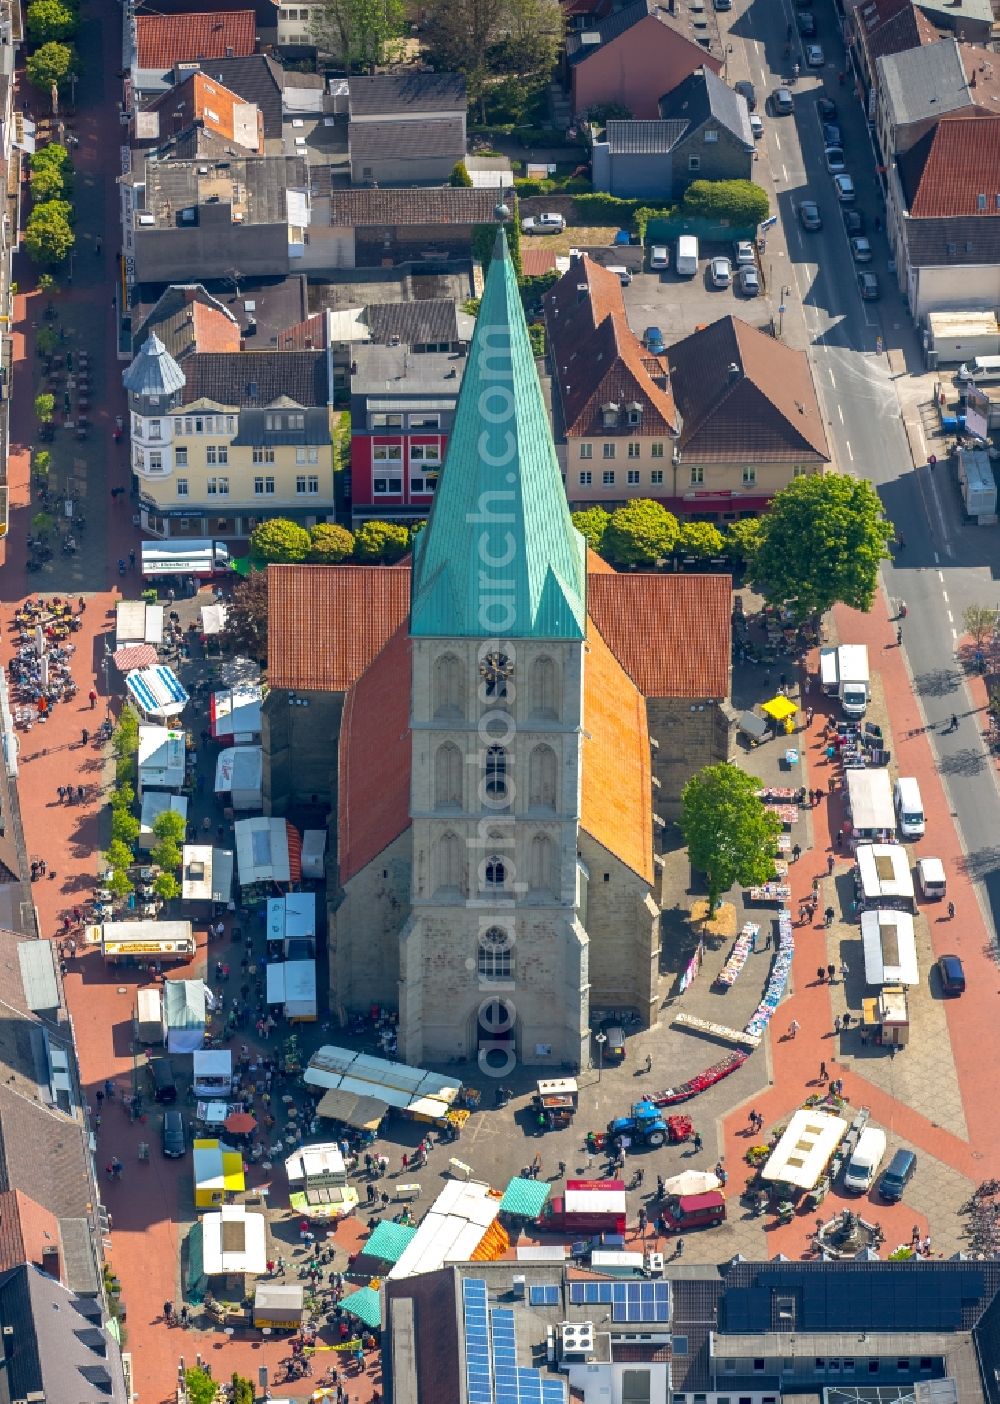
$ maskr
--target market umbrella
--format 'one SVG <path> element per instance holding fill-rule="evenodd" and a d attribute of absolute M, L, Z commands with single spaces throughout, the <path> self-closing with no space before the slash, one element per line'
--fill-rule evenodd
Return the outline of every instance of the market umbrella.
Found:
<path fill-rule="evenodd" d="M 778 695 L 762 705 L 760 710 L 777 721 L 781 721 L 797 712 L 797 705 L 785 696 Z"/>
<path fill-rule="evenodd" d="M 229 1114 L 224 1123 L 225 1129 L 235 1134 L 246 1134 L 254 1130 L 256 1126 L 256 1120 L 250 1113 L 243 1111 L 239 1111 Z"/>
<path fill-rule="evenodd" d="M 668 1194 L 685 1195 L 694 1195 L 719 1188 L 721 1183 L 719 1179 L 713 1172 L 693 1170 L 686 1170 L 664 1181 L 664 1187 Z"/>

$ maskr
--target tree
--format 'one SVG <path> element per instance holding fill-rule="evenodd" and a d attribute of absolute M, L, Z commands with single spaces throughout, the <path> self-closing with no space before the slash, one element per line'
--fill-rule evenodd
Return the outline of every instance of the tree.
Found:
<path fill-rule="evenodd" d="M 112 734 L 111 742 L 113 752 L 118 759 L 130 758 L 138 751 L 139 741 L 139 717 L 131 704 L 127 703 L 122 709 Z"/>
<path fill-rule="evenodd" d="M 267 655 L 268 593 L 266 570 L 253 571 L 235 584 L 232 595 L 227 607 L 226 624 L 226 638 L 236 651 L 259 662 L 263 662 Z"/>
<path fill-rule="evenodd" d="M 134 844 L 139 836 L 141 826 L 140 822 L 130 810 L 120 806 L 114 806 L 112 810 L 112 838 L 128 845 Z"/>
<path fill-rule="evenodd" d="M 183 844 L 186 837 L 186 823 L 183 817 L 174 810 L 164 810 L 153 820 L 153 832 L 157 839 L 177 845 Z"/>
<path fill-rule="evenodd" d="M 887 545 L 893 534 L 893 525 L 884 518 L 881 502 L 870 482 L 843 474 L 804 474 L 775 496 L 769 512 L 761 520 L 759 543 L 748 563 L 749 577 L 770 604 L 790 605 L 797 619 L 823 613 L 839 601 L 867 613 L 876 591 L 880 561 L 889 557 Z"/>
<path fill-rule="evenodd" d="M 125 870 L 119 869 L 113 869 L 104 876 L 103 883 L 113 897 L 124 898 L 130 895 L 134 890 L 134 885 Z"/>
<path fill-rule="evenodd" d="M 104 855 L 104 860 L 107 867 L 113 870 L 127 871 L 133 861 L 133 853 L 129 846 L 123 841 L 119 839 L 113 839 Z"/>
<path fill-rule="evenodd" d="M 590 548 L 599 553 L 612 516 L 602 507 L 596 506 L 572 513 L 571 519 L 574 526 L 582 535 Z"/>
<path fill-rule="evenodd" d="M 281 518 L 272 518 L 259 523 L 250 535 L 250 552 L 253 559 L 266 563 L 300 563 L 305 560 L 310 544 L 309 532 L 295 522 Z"/>
<path fill-rule="evenodd" d="M 63 41 L 72 38 L 77 26 L 77 19 L 72 9 L 58 0 L 34 0 L 28 7 L 26 17 L 26 28 L 29 41 L 34 44 L 43 44 L 51 40 Z"/>
<path fill-rule="evenodd" d="M 467 188 L 472 187 L 473 182 L 464 161 L 460 161 L 454 166 L 449 179 L 449 183 L 452 187 Z"/>
<path fill-rule="evenodd" d="M 769 203 L 767 193 L 751 181 L 739 180 L 707 181 L 699 180 L 692 183 L 685 192 L 682 204 L 683 214 L 717 221 L 724 220 L 742 228 L 755 227 L 768 217 Z"/>
<path fill-rule="evenodd" d="M 68 201 L 61 199 L 52 199 L 34 206 L 27 221 L 25 231 L 25 247 L 33 261 L 40 264 L 56 264 L 61 262 L 70 254 L 75 242 L 71 221 L 72 207 Z"/>
<path fill-rule="evenodd" d="M 692 867 L 706 876 L 709 890 L 709 915 L 714 912 L 720 897 L 737 882 L 745 886 L 759 885 L 773 877 L 777 837 L 781 830 L 780 819 L 766 809 L 758 794 L 759 780 L 725 762 L 705 768 L 689 780 L 682 791 L 682 812 L 680 827 L 687 845 Z"/>
<path fill-rule="evenodd" d="M 650 499 L 634 499 L 612 513 L 603 537 L 602 554 L 615 563 L 630 566 L 654 564 L 672 551 L 678 536 L 679 526 L 677 519 L 660 504 Z"/>
<path fill-rule="evenodd" d="M 505 0 L 505 33 L 490 55 L 490 65 L 494 72 L 505 72 L 516 75 L 521 92 L 526 90 L 529 96 L 547 83 L 559 60 L 564 38 L 565 24 L 559 0 Z"/>
<path fill-rule="evenodd" d="M 55 520 L 52 515 L 44 511 L 40 511 L 31 518 L 31 525 L 34 532 L 41 536 L 47 536 L 52 532 L 55 526 Z"/>
<path fill-rule="evenodd" d="M 151 855 L 152 862 L 164 872 L 176 872 L 181 868 L 183 859 L 181 847 L 171 839 L 162 839 L 153 849 Z"/>
<path fill-rule="evenodd" d="M 34 450 L 32 467 L 35 474 L 42 478 L 48 477 L 51 466 L 51 455 L 50 450 Z"/>
<path fill-rule="evenodd" d="M 193 1366 L 185 1369 L 184 1374 L 184 1380 L 187 1396 L 191 1404 L 214 1404 L 218 1390 L 218 1384 L 199 1366 Z"/>
<path fill-rule="evenodd" d="M 71 47 L 63 43 L 53 40 L 43 44 L 28 57 L 25 68 L 26 75 L 30 84 L 47 92 L 63 83 L 72 71 L 75 57 Z"/>
<path fill-rule="evenodd" d="M 724 549 L 724 538 L 720 530 L 710 522 L 693 521 L 680 523 L 676 551 L 704 559 L 721 555 Z"/>
<path fill-rule="evenodd" d="M 135 791 L 133 786 L 126 782 L 115 786 L 111 793 L 110 802 L 112 810 L 121 809 L 130 810 L 135 801 Z"/>
<path fill-rule="evenodd" d="M 975 643 L 977 649 L 981 650 L 986 639 L 992 635 L 997 625 L 997 611 L 990 607 L 978 605 L 969 605 L 963 613 L 963 625 L 965 632 L 971 635 Z"/>
<path fill-rule="evenodd" d="M 61 198 L 65 190 L 65 182 L 61 171 L 52 165 L 44 165 L 32 169 L 30 179 L 30 187 L 33 200 L 37 203 Z"/>
<path fill-rule="evenodd" d="M 409 534 L 406 527 L 398 524 L 378 521 L 366 521 L 355 534 L 355 558 L 359 561 L 370 563 L 380 562 L 390 564 L 400 559 L 409 550 Z"/>
<path fill-rule="evenodd" d="M 504 33 L 507 9 L 505 0 L 430 0 L 425 7 L 426 17 L 424 35 L 429 57 L 438 70 L 462 73 L 466 80 L 470 106 L 482 102 L 489 75 L 488 52 Z"/>
<path fill-rule="evenodd" d="M 40 423 L 45 424 L 50 423 L 54 417 L 55 405 L 55 398 L 54 394 L 47 392 L 37 394 L 34 400 L 34 412 Z"/>
<path fill-rule="evenodd" d="M 335 523 L 319 523 L 310 530 L 310 546 L 307 558 L 310 563 L 338 564 L 349 558 L 353 554 L 355 543 L 354 536 L 347 528 Z"/>
<path fill-rule="evenodd" d="M 725 549 L 733 562 L 745 564 L 752 560 L 759 548 L 762 535 L 762 519 L 757 517 L 745 517 L 731 523 L 727 527 L 724 539 Z"/>
<path fill-rule="evenodd" d="M 253 1382 L 241 1376 L 234 1372 L 231 1378 L 231 1394 L 232 1404 L 254 1404 L 256 1396 Z"/>
<path fill-rule="evenodd" d="M 154 879 L 152 884 L 154 892 L 163 902 L 168 902 L 179 896 L 181 892 L 181 885 L 172 872 L 162 871 Z"/>
<path fill-rule="evenodd" d="M 324 4 L 313 9 L 311 23 L 313 35 L 321 52 L 332 54 L 348 73 L 354 68 L 370 71 L 387 61 L 401 36 L 406 22 L 405 0 L 327 0 Z"/>

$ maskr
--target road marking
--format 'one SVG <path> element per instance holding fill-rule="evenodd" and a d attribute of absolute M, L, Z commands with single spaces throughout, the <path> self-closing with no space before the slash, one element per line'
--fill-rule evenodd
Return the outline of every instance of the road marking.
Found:
<path fill-rule="evenodd" d="M 845 440 L 845 445 L 850 459 L 853 463 L 854 457 L 853 452 L 849 441 Z"/>
<path fill-rule="evenodd" d="M 944 577 L 943 572 L 939 569 L 937 573 L 940 583 L 944 584 Z M 935 552 L 935 562 L 937 562 L 937 556 Z M 944 597 L 947 599 L 947 596 Z"/>
<path fill-rule="evenodd" d="M 776 131 L 773 134 L 776 147 L 780 150 L 781 148 L 780 138 Z"/>
<path fill-rule="evenodd" d="M 954 623 L 953 615 L 949 608 L 947 612 L 947 617 L 950 625 Z"/>
<path fill-rule="evenodd" d="M 958 635 L 956 629 L 952 628 L 951 632 L 953 640 L 957 641 Z"/>
<path fill-rule="evenodd" d="M 828 367 L 828 373 L 831 385 L 835 386 L 836 383 L 834 373 L 832 368 Z"/>
<path fill-rule="evenodd" d="M 839 416 L 842 426 L 844 423 L 844 416 L 842 407 L 839 403 L 837 407 Z"/>
<path fill-rule="evenodd" d="M 945 603 L 950 604 L 948 595 L 946 591 L 942 591 L 942 597 Z M 940 571 L 939 574 L 940 576 Z"/>
<path fill-rule="evenodd" d="M 782 168 L 783 177 L 786 182 L 788 181 L 788 173 L 787 168 L 783 163 Z"/>
<path fill-rule="evenodd" d="M 935 564 L 939 564 L 940 558 L 937 552 L 934 552 L 934 558 Z M 939 571 L 939 575 L 941 575 L 942 582 L 943 584 L 943 576 Z"/>

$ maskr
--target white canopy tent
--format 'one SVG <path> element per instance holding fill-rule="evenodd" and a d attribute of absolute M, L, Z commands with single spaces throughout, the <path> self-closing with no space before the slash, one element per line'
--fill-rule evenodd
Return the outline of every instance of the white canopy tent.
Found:
<path fill-rule="evenodd" d="M 914 885 L 907 851 L 898 844 L 867 845 L 858 845 L 856 855 L 861 893 L 867 906 L 876 906 L 883 902 L 900 901 L 911 910 L 914 900 Z"/>
<path fill-rule="evenodd" d="M 130 644 L 147 644 L 157 647 L 163 642 L 164 606 L 143 601 L 118 601 L 116 608 L 116 628 L 115 651 Z"/>
<path fill-rule="evenodd" d="M 156 818 L 162 813 L 168 810 L 178 814 L 186 824 L 188 812 L 188 798 L 182 795 L 172 794 L 165 791 L 149 791 L 143 795 L 138 843 L 140 848 L 148 851 L 154 847 L 158 841 L 153 829 Z"/>
<path fill-rule="evenodd" d="M 228 689 L 213 693 L 210 704 L 210 725 L 212 737 L 221 741 L 231 741 L 241 744 L 250 744 L 260 739 L 263 692 L 260 684 L 241 684 Z"/>
<path fill-rule="evenodd" d="M 389 1279 L 397 1280 L 438 1270 L 450 1262 L 469 1262 L 497 1215 L 500 1202 L 493 1194 L 489 1185 L 480 1182 L 452 1180 L 447 1183 L 419 1225 L 416 1233 L 388 1274 Z"/>
<path fill-rule="evenodd" d="M 272 1005 L 282 1005 L 287 1018 L 291 1020 L 311 1020 L 317 1017 L 317 996 L 316 967 L 314 959 L 269 963 L 266 968 L 267 990 L 267 1004 Z"/>
<path fill-rule="evenodd" d="M 461 1091 L 461 1083 L 455 1079 L 348 1049 L 325 1044 L 312 1056 L 303 1076 L 307 1084 L 328 1089 L 334 1088 L 380 1099 L 392 1108 L 436 1119 L 443 1118 Z"/>
<path fill-rule="evenodd" d="M 233 1076 L 232 1051 L 227 1049 L 200 1049 L 195 1051 L 192 1058 L 193 1080 L 193 1090 L 196 1096 L 216 1099 L 226 1097 L 231 1090 Z"/>
<path fill-rule="evenodd" d="M 184 844 L 182 852 L 182 901 L 201 902 L 215 906 L 227 906 L 231 905 L 234 868 L 234 855 L 232 851 L 206 845 Z"/>
<path fill-rule="evenodd" d="M 281 897 L 269 899 L 267 905 L 267 941 L 281 942 L 298 938 L 316 938 L 316 898 L 314 893 L 294 892 Z"/>
<path fill-rule="evenodd" d="M 220 635 L 224 632 L 226 624 L 227 610 L 225 603 L 219 603 L 201 607 L 201 634 L 206 638 Z"/>
<path fill-rule="evenodd" d="M 184 785 L 186 759 L 185 736 L 184 731 L 148 724 L 139 724 L 138 773 L 140 795 L 149 789 L 178 790 Z"/>
<path fill-rule="evenodd" d="M 894 910 L 877 909 L 864 911 L 861 916 L 861 932 L 863 942 L 866 984 L 876 987 L 887 984 L 917 985 L 920 981 L 913 917 L 911 913 Z"/>
<path fill-rule="evenodd" d="M 234 825 L 240 886 L 244 887 L 257 883 L 272 882 L 287 883 L 291 880 L 288 834 L 285 819 L 261 817 L 238 820 Z"/>
<path fill-rule="evenodd" d="M 163 987 L 163 1012 L 165 1041 L 169 1053 L 190 1053 L 202 1047 L 206 1031 L 208 1002 L 206 986 L 202 980 L 165 980 Z"/>
<path fill-rule="evenodd" d="M 224 804 L 234 810 L 259 810 L 263 803 L 262 787 L 263 783 L 263 751 L 260 745 L 242 746 L 223 749 L 219 754 L 216 766 L 215 791 Z"/>
<path fill-rule="evenodd" d="M 167 720 L 180 714 L 190 700 L 189 695 L 171 668 L 161 663 L 150 667 L 136 669 L 128 673 L 125 680 L 126 688 L 139 709 L 146 717 Z"/>
<path fill-rule="evenodd" d="M 860 841 L 867 839 L 877 839 L 886 835 L 891 836 L 895 833 L 896 823 L 889 774 L 885 769 L 874 768 L 861 770 L 847 770 L 846 775 L 849 808 L 855 837 Z"/>
<path fill-rule="evenodd" d="M 267 1231 L 265 1214 L 250 1211 L 242 1204 L 224 1205 L 201 1216 L 203 1269 L 206 1276 L 229 1275 L 262 1275 L 267 1269 Z"/>
<path fill-rule="evenodd" d="M 849 1129 L 847 1121 L 839 1117 L 813 1109 L 802 1109 L 793 1114 L 784 1133 L 761 1171 L 762 1178 L 768 1181 L 791 1185 L 803 1190 L 812 1190 L 821 1177 L 834 1152 Z"/>

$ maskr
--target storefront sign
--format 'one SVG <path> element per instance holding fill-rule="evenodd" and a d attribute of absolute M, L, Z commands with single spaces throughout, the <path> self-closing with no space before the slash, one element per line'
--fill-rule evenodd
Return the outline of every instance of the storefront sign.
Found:
<path fill-rule="evenodd" d="M 133 954 L 146 954 L 163 955 L 167 954 L 186 955 L 193 955 L 195 951 L 194 943 L 178 942 L 147 942 L 138 941 L 134 942 L 105 942 L 104 951 L 105 956 Z"/>

